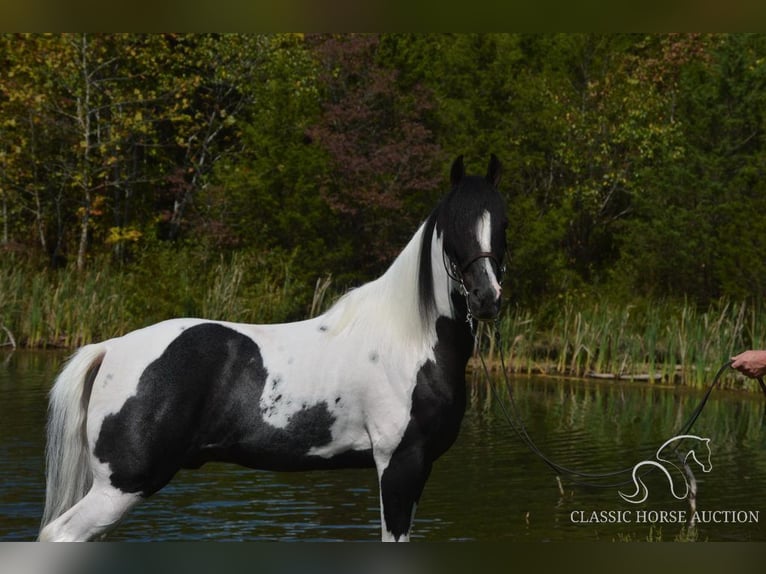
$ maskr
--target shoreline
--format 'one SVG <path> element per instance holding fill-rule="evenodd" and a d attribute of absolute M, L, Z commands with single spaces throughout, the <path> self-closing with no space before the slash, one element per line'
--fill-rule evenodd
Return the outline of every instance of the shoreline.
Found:
<path fill-rule="evenodd" d="M 530 369 L 526 368 L 508 368 L 509 376 L 516 377 L 535 377 L 551 379 L 574 380 L 588 382 L 611 383 L 626 383 L 642 385 L 650 385 L 658 388 L 700 390 L 706 389 L 711 383 L 718 367 L 705 368 L 705 372 L 710 374 L 710 378 L 705 380 L 703 386 L 685 381 L 683 377 L 684 369 L 681 365 L 676 365 L 673 380 L 670 380 L 659 372 L 652 374 L 648 372 L 634 373 L 603 373 L 592 371 L 577 373 L 566 371 L 562 372 L 557 370 L 554 364 L 550 363 L 546 366 L 539 364 Z M 732 370 L 723 374 L 719 382 L 719 390 L 751 394 L 761 392 L 757 381 Z M 472 383 L 483 377 L 483 368 L 477 354 L 469 360 L 467 368 L 467 375 Z M 484 358 L 491 377 L 501 371 L 501 363 L 498 358 Z"/>

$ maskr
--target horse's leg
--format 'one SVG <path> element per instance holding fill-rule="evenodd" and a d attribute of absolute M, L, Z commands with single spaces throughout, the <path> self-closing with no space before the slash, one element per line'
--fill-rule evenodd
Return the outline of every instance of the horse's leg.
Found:
<path fill-rule="evenodd" d="M 416 507 L 431 469 L 431 462 L 426 460 L 422 450 L 415 445 L 405 449 L 397 449 L 388 461 L 387 465 L 378 464 L 378 469 L 380 489 L 382 541 L 408 541 Z"/>
<path fill-rule="evenodd" d="M 134 506 L 141 500 L 141 495 L 134 493 L 125 493 L 109 484 L 95 483 L 84 497 L 65 513 L 47 525 L 40 533 L 39 541 L 85 541 L 94 539 L 105 533 L 112 527 Z"/>

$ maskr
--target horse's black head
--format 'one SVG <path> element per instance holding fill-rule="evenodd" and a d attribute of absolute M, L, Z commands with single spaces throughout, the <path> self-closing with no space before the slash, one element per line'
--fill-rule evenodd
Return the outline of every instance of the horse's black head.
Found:
<path fill-rule="evenodd" d="M 500 311 L 502 271 L 505 256 L 507 219 L 505 202 L 497 189 L 501 174 L 501 165 L 494 153 L 490 160 L 486 176 L 466 175 L 462 155 L 453 162 L 451 170 L 452 189 L 442 206 L 437 223 L 437 231 L 442 234 L 445 257 L 449 273 L 457 282 L 466 297 L 469 313 L 478 320 L 494 319 Z"/>

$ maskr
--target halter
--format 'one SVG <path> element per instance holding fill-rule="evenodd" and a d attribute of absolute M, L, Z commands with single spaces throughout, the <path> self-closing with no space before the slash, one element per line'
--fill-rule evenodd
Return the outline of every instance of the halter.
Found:
<path fill-rule="evenodd" d="M 469 267 L 479 259 L 488 258 L 493 262 L 498 274 L 497 279 L 500 280 L 505 271 L 505 265 L 502 265 L 495 255 L 491 252 L 479 252 L 469 258 L 468 262 L 461 267 L 449 256 L 447 255 L 445 250 L 442 250 L 443 260 L 445 270 L 450 278 L 457 282 L 461 287 L 466 295 L 468 290 L 465 287 L 463 276 Z"/>
<path fill-rule="evenodd" d="M 461 267 L 442 249 L 443 264 L 447 275 L 459 285 L 461 293 L 466 299 L 467 316 L 466 321 L 469 325 L 473 337 L 476 338 L 476 332 L 474 319 L 468 301 L 468 297 L 469 293 L 464 281 L 464 274 L 471 265 L 480 259 L 486 258 L 491 260 L 494 265 L 496 272 L 496 278 L 500 284 L 505 271 L 505 264 L 501 264 L 497 257 L 491 252 L 482 251 L 477 253 L 469 258 L 467 263 Z"/>

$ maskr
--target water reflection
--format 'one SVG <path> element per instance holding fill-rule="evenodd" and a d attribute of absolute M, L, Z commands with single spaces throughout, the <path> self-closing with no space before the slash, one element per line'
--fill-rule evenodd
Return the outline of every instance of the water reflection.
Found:
<path fill-rule="evenodd" d="M 647 476 L 650 498 L 639 507 L 622 501 L 616 487 L 601 489 L 582 487 L 564 478 L 561 490 L 554 474 L 518 440 L 484 382 L 471 384 L 470 404 L 458 442 L 436 465 L 419 506 L 413 538 L 429 540 L 642 540 L 650 536 L 672 541 L 683 529 L 683 524 L 671 520 L 654 528 L 637 513 L 688 511 L 688 503 L 673 499 L 662 476 Z M 299 473 L 256 472 L 228 465 L 209 465 L 198 471 L 182 471 L 169 486 L 133 511 L 109 539 L 120 540 L 377 540 L 379 536 L 378 486 L 373 470 L 358 470 Z M 701 397 L 700 392 L 638 384 L 515 377 L 512 383 L 516 402 L 530 434 L 544 452 L 559 463 L 593 472 L 629 467 L 652 455 L 661 444 L 679 430 Z M 728 392 L 714 393 L 693 431 L 711 440 L 713 471 L 696 475 L 699 487 L 697 506 L 700 511 L 742 511 L 758 513 L 758 521 L 702 523 L 696 536 L 702 540 L 766 540 L 766 525 L 761 488 L 766 482 L 766 437 L 763 395 Z M 46 394 L 61 357 L 43 353 L 16 353 L 0 370 L 0 430 L 0 540 L 29 540 L 35 538 L 43 500 L 42 453 Z M 609 516 L 633 519 L 608 522 Z"/>

